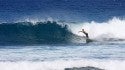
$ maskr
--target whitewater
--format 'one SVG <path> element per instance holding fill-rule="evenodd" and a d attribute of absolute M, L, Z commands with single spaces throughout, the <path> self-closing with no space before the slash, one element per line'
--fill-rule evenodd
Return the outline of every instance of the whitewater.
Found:
<path fill-rule="evenodd" d="M 91 66 L 100 68 L 106 70 L 125 70 L 125 36 L 124 32 L 125 28 L 125 20 L 123 19 L 118 18 L 114 17 L 114 18 L 104 22 L 100 23 L 99 23 L 95 21 L 79 23 L 79 21 L 77 24 L 73 23 L 63 22 L 68 25 L 68 29 L 67 31 L 67 26 L 59 26 L 61 25 L 60 23 L 62 22 L 55 23 L 51 23 L 27 26 L 23 25 L 14 25 L 14 27 L 18 31 L 14 34 L 9 32 L 15 31 L 15 29 L 7 29 L 6 28 L 7 25 L 1 25 L 5 27 L 0 29 L 6 30 L 6 32 L 4 32 L 0 31 L 1 35 L 1 38 L 0 43 L 10 43 L 14 42 L 14 43 L 18 42 L 22 42 L 23 44 L 24 45 L 18 44 L 7 45 L 5 46 L 1 45 L 0 48 L 0 69 L 3 70 L 63 70 L 66 68 L 78 67 L 82 67 Z M 91 43 L 87 44 L 85 42 L 85 38 L 83 38 L 84 34 L 80 33 L 77 32 L 84 28 L 89 35 L 90 39 L 95 40 Z M 41 29 L 45 26 L 49 28 L 44 28 L 49 31 L 48 32 L 50 31 L 49 35 L 43 35 L 43 31 L 45 31 Z M 9 33 L 9 37 L 5 36 L 3 36 L 7 33 Z M 17 41 L 12 41 L 14 40 L 10 38 L 13 37 Z M 50 24 L 54 27 L 48 27 L 47 25 L 51 25 Z M 24 41 L 25 39 L 26 45 L 21 41 Z M 58 40 L 58 43 L 55 44 L 56 41 L 54 40 Z M 40 42 L 46 42 L 41 44 L 40 43 Z M 66 33 L 63 36 L 62 33 Z M 33 46 L 32 43 L 36 43 Z M 57 30 L 58 27 L 59 31 L 55 31 Z M 27 27 L 29 28 L 27 30 L 26 26 Z M 40 29 L 42 30 L 40 32 L 39 28 Z M 51 41 L 52 43 L 48 43 Z M 2 39 L 5 38 L 6 40 Z M 9 38 L 9 40 L 6 39 Z M 51 36 L 54 35 L 56 36 Z M 71 42 L 66 42 L 69 41 Z"/>
<path fill-rule="evenodd" d="M 124 64 L 125 66 L 125 51 L 124 44 L 121 44 L 117 45 L 92 45 L 74 46 L 47 46 L 49 45 L 45 46 L 9 46 L 5 48 L 1 48 L 0 51 L 1 56 L 0 57 L 0 69 L 5 70 L 63 70 L 66 68 L 75 67 L 79 67 L 92 66 L 107 70 L 123 70 L 125 69 Z"/>
<path fill-rule="evenodd" d="M 86 30 L 86 32 L 88 32 L 90 37 L 94 39 L 95 38 L 114 38 L 125 39 L 125 33 L 124 35 L 125 26 L 124 28 L 125 24 L 125 19 L 123 18 L 119 18 L 115 17 L 109 20 L 104 22 L 99 22 L 101 23 L 94 21 L 81 23 L 77 24 L 73 24 L 70 26 L 73 33 L 81 36 L 84 35 L 82 33 L 78 33 L 78 31 L 82 29 L 82 28 Z"/>

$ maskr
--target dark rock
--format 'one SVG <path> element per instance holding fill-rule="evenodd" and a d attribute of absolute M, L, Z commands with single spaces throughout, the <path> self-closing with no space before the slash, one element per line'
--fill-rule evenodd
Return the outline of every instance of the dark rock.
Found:
<path fill-rule="evenodd" d="M 103 69 L 98 68 L 94 67 L 88 66 L 87 67 L 83 67 L 77 68 L 78 67 L 69 68 L 65 68 L 65 70 L 105 70 Z"/>

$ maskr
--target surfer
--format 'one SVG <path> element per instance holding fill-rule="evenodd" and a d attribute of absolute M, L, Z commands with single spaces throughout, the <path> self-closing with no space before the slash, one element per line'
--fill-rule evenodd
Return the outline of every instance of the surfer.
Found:
<path fill-rule="evenodd" d="M 86 37 L 86 43 L 92 42 L 91 38 L 90 40 L 89 37 L 89 36 L 87 32 L 83 29 L 81 30 L 83 31 L 78 31 L 84 33 Z"/>

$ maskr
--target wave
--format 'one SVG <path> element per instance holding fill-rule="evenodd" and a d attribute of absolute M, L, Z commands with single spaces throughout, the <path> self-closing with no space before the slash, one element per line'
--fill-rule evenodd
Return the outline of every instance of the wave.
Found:
<path fill-rule="evenodd" d="M 56 44 L 79 43 L 85 43 L 84 33 L 78 33 L 83 27 L 87 33 L 88 32 L 90 39 L 93 39 L 94 42 L 98 42 L 115 41 L 115 42 L 120 41 L 125 41 L 125 32 L 124 34 L 125 26 L 125 20 L 123 19 L 118 18 L 114 17 L 115 18 L 111 19 L 108 21 L 100 23 L 94 21 L 90 22 L 78 23 L 80 22 L 70 22 L 62 21 L 64 22 L 58 21 L 52 21 L 34 22 L 22 22 L 8 23 L 4 23 L 0 24 L 0 45 L 15 44 L 17 45 L 22 44 L 26 44 L 30 45 L 37 44 Z"/>
<path fill-rule="evenodd" d="M 87 33 L 88 32 L 89 35 L 91 39 L 102 41 L 121 41 L 125 40 L 125 31 L 124 33 L 125 27 L 125 19 L 122 19 L 120 18 L 115 17 L 107 21 L 99 23 L 94 21 L 81 23 L 75 24 L 71 24 L 70 27 L 72 32 L 77 35 L 82 36 L 84 35 L 82 33 L 78 33 L 78 31 L 82 29 L 83 27 Z"/>
<path fill-rule="evenodd" d="M 70 39 L 73 38 L 71 37 L 76 35 L 74 34 L 69 30 L 67 25 L 63 24 L 59 24 L 56 22 L 46 21 L 48 22 L 39 22 L 35 23 L 35 25 L 31 22 L 25 22 L 9 23 L 4 23 L 0 24 L 0 43 L 1 45 L 12 44 L 18 44 L 16 45 L 21 44 L 47 44 L 62 43 L 69 43 L 71 42 Z"/>

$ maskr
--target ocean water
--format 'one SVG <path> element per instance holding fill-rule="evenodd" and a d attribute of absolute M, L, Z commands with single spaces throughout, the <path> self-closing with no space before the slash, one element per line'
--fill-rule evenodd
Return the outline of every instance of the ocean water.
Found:
<path fill-rule="evenodd" d="M 96 67 L 107 70 L 124 70 L 125 68 L 125 36 L 124 32 L 125 28 L 124 29 L 125 23 L 124 25 L 125 20 L 123 19 L 118 18 L 114 17 L 108 21 L 100 23 L 93 21 L 92 22 L 74 23 L 52 21 L 40 22 L 26 22 L 4 23 L 0 24 L 0 69 L 5 70 L 64 70 L 65 68 L 78 67 L 82 67 L 91 66 Z M 86 43 L 85 42 L 84 34 L 77 32 L 83 28 L 88 32 L 89 36 L 93 41 L 94 42 Z"/>
<path fill-rule="evenodd" d="M 76 67 L 82 67 L 91 66 L 96 67 L 107 70 L 125 70 L 125 0 L 0 0 L 0 70 L 64 70 L 65 68 Z M 93 41 L 89 43 L 85 43 L 85 36 L 84 34 L 79 32 L 80 30 L 84 29 L 89 35 L 90 39 Z"/>
<path fill-rule="evenodd" d="M 93 66 L 96 67 L 107 70 L 124 70 L 125 68 L 125 47 L 125 43 L 113 43 L 101 44 L 95 43 L 97 44 L 93 44 L 89 43 L 91 44 L 86 44 L 68 45 L 49 45 L 31 46 L 1 46 L 0 51 L 0 69 L 5 70 L 64 70 L 64 68 L 77 67 Z"/>

